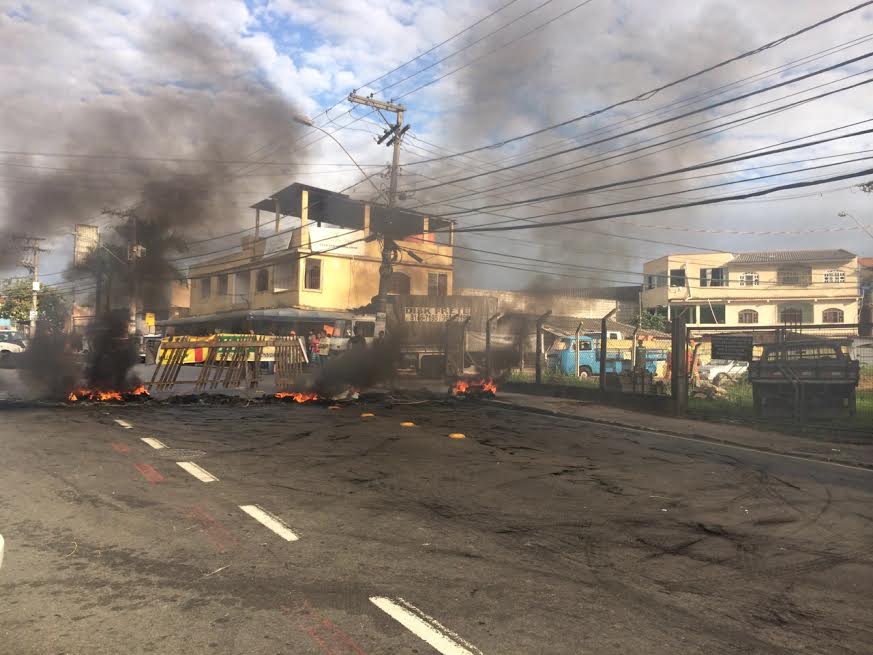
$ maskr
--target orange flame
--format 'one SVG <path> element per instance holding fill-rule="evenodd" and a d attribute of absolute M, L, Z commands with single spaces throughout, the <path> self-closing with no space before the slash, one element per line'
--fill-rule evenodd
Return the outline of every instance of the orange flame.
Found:
<path fill-rule="evenodd" d="M 117 391 L 108 391 L 96 389 L 80 388 L 76 389 L 68 394 L 67 400 L 71 402 L 76 402 L 80 400 L 97 401 L 123 401 L 125 396 L 149 396 L 147 389 L 142 385 L 140 385 L 132 390 L 123 392 Z"/>
<path fill-rule="evenodd" d="M 497 384 L 492 380 L 481 380 L 483 379 L 473 380 L 462 379 L 456 381 L 453 387 L 452 391 L 454 395 L 470 395 L 476 393 L 485 393 L 496 394 L 497 390 Z"/>
<path fill-rule="evenodd" d="M 279 391 L 274 396 L 275 398 L 280 399 L 291 398 L 295 402 L 302 403 L 318 401 L 320 399 L 317 393 L 288 392 L 283 392 Z"/>

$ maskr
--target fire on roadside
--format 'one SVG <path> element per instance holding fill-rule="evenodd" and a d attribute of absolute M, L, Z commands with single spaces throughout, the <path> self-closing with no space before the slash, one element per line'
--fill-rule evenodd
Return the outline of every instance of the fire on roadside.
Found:
<path fill-rule="evenodd" d="M 470 378 L 456 380 L 451 390 L 452 395 L 464 397 L 481 396 L 492 396 L 496 395 L 497 389 L 497 385 L 492 379 Z"/>
<path fill-rule="evenodd" d="M 296 392 L 287 392 L 281 391 L 274 394 L 274 397 L 278 399 L 286 399 L 294 401 L 293 402 L 301 403 L 315 402 L 321 399 L 318 394 L 314 393 Z"/>
<path fill-rule="evenodd" d="M 78 388 L 70 392 L 66 399 L 70 402 L 87 401 L 97 402 L 116 401 L 123 401 L 128 398 L 144 396 L 148 397 L 150 395 L 144 385 L 140 385 L 133 389 L 123 391 L 111 390 L 91 389 L 83 387 Z"/>

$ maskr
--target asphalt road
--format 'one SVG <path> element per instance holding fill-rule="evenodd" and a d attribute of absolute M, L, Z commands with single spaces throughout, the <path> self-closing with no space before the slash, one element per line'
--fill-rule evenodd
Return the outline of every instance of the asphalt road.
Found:
<path fill-rule="evenodd" d="M 0 652 L 11 655 L 133 653 L 360 654 L 719 653 L 870 653 L 873 640 L 873 472 L 582 423 L 469 402 L 388 405 L 378 402 L 335 408 L 290 405 L 92 406 L 0 410 L 0 532 L 6 541 L 0 572 Z"/>

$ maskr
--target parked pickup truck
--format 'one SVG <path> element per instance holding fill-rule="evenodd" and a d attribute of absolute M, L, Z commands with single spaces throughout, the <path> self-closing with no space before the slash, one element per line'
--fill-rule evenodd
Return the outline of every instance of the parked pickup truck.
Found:
<path fill-rule="evenodd" d="M 26 347 L 26 343 L 24 335 L 12 330 L 0 330 L 0 366 L 5 367 L 12 366 L 16 356 L 25 351 Z"/>
<path fill-rule="evenodd" d="M 750 364 L 748 373 L 753 392 L 753 401 L 756 414 L 762 415 L 770 408 L 790 406 L 796 416 L 803 416 L 811 411 L 831 409 L 848 409 L 849 415 L 854 415 L 856 410 L 856 390 L 860 377 L 859 361 L 852 360 L 839 342 L 815 341 L 804 341 L 764 346 L 761 359 Z"/>
<path fill-rule="evenodd" d="M 548 370 L 571 376 L 576 375 L 576 355 L 574 344 L 577 339 L 573 336 L 566 336 L 555 340 L 547 353 L 547 366 Z M 590 376 L 599 376 L 601 371 L 600 356 L 600 341 L 589 336 L 580 336 L 578 340 L 579 350 L 579 364 L 578 376 L 584 378 Z M 621 373 L 632 369 L 629 350 L 625 353 L 607 350 L 606 373 Z M 667 360 L 666 350 L 645 350 L 646 371 L 652 375 L 656 374 L 657 362 Z"/>

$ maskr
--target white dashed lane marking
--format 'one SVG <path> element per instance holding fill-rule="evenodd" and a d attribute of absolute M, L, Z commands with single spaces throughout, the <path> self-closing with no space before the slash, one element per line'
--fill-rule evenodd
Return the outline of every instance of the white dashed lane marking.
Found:
<path fill-rule="evenodd" d="M 133 427 L 131 424 L 121 419 L 114 419 L 114 423 L 115 422 L 120 426 L 125 429 L 132 429 Z"/>
<path fill-rule="evenodd" d="M 155 438 L 149 437 L 145 437 L 140 439 L 151 447 L 155 449 L 160 449 L 168 447 L 159 440 Z"/>
<path fill-rule="evenodd" d="M 256 505 L 240 505 L 240 509 L 269 529 L 284 539 L 289 542 L 298 540 L 298 536 L 280 519 L 267 512 Z"/>
<path fill-rule="evenodd" d="M 401 598 L 393 599 L 382 597 L 371 597 L 370 601 L 412 633 L 427 643 L 443 655 L 483 655 L 479 649 L 472 645 L 428 615 Z"/>
<path fill-rule="evenodd" d="M 184 462 L 176 462 L 177 465 L 202 482 L 213 482 L 218 481 L 218 478 L 193 462 L 182 461 Z"/>

